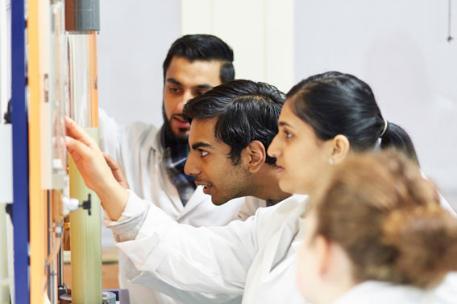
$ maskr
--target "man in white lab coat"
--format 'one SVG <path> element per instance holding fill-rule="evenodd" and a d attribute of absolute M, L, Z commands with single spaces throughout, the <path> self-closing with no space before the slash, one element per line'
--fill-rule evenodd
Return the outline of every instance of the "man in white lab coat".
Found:
<path fill-rule="evenodd" d="M 88 186 L 98 194 L 108 215 L 114 222 L 110 225 L 122 251 L 128 254 L 135 266 L 131 271 L 137 275 L 132 279 L 137 283 L 156 287 L 177 299 L 181 303 L 239 303 L 243 297 L 243 303 L 303 303 L 295 284 L 295 252 L 300 240 L 299 223 L 306 204 L 303 197 L 291 196 L 279 189 L 277 168 L 274 159 L 267 155 L 267 149 L 277 131 L 277 121 L 285 96 L 272 86 L 245 80 L 238 80 L 217 87 L 187 104 L 184 113 L 192 119 L 189 141 L 191 149 L 185 169 L 212 199 L 215 204 L 231 204 L 230 199 L 249 195 L 257 197 L 276 205 L 269 208 L 261 208 L 256 214 L 245 221 L 234 221 L 223 227 L 194 227 L 177 223 L 158 208 L 141 199 L 132 191 L 125 191 L 115 180 L 97 148 L 71 121 L 67 121 L 68 148 Z M 148 303 L 151 299 L 145 298 L 143 302 Z"/>
<path fill-rule="evenodd" d="M 163 64 L 164 85 L 163 94 L 163 105 L 164 123 L 160 129 L 152 125 L 140 123 L 124 126 L 119 125 L 102 111 L 100 117 L 101 148 L 118 163 L 127 180 L 130 189 L 142 198 L 152 203 L 178 222 L 195 226 L 224 225 L 239 216 L 244 217 L 252 215 L 256 208 L 266 203 L 259 200 L 248 199 L 248 204 L 240 211 L 241 206 L 245 203 L 241 198 L 219 208 L 213 205 L 209 196 L 203 193 L 202 187 L 196 187 L 193 177 L 184 174 L 184 164 L 187 158 L 188 150 L 187 139 L 190 125 L 182 115 L 183 108 L 189 99 L 200 95 L 218 85 L 234 79 L 233 53 L 230 47 L 222 40 L 212 35 L 186 35 L 175 41 L 169 50 Z M 132 304 L 144 303 L 144 298 L 149 303 L 176 303 L 172 299 L 151 289 L 130 282 L 134 268 L 123 253 L 119 253 L 120 287 L 129 289 Z M 139 212 L 134 208 L 126 208 L 122 217 L 127 218 Z"/>

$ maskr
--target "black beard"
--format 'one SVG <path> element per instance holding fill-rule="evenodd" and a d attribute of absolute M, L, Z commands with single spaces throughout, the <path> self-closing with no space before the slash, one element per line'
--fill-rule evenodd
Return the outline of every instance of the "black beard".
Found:
<path fill-rule="evenodd" d="M 171 120 L 167 119 L 164 106 L 164 102 L 162 108 L 163 123 L 164 122 L 160 130 L 160 140 L 161 144 L 164 149 L 170 146 L 179 146 L 183 145 L 187 148 L 188 141 L 188 137 L 187 135 L 181 136 L 176 136 L 173 132 L 171 128 Z"/>

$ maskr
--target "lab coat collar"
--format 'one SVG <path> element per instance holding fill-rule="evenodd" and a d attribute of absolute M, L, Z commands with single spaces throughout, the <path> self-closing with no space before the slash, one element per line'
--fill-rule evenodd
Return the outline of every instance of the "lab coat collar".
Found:
<path fill-rule="evenodd" d="M 353 287 L 335 302 L 335 304 L 357 304 L 366 303 L 367 300 L 371 298 L 370 303 L 402 303 L 406 304 L 411 303 L 423 303 L 422 300 L 424 299 L 425 293 L 423 290 L 413 287 L 405 285 L 397 285 L 386 282 L 370 280 L 361 283 Z"/>
<path fill-rule="evenodd" d="M 151 185 L 151 187 L 146 186 L 143 190 L 143 195 L 146 197 L 151 197 L 158 191 L 163 191 L 164 194 L 169 197 L 177 216 L 181 214 L 184 208 L 177 191 L 175 187 L 169 179 L 166 172 L 165 167 L 163 164 L 164 150 L 161 145 L 160 140 L 160 131 L 156 129 L 152 131 L 148 132 L 143 141 L 140 158 L 142 159 L 140 163 L 149 164 L 147 168 L 140 168 L 141 175 L 141 179 L 140 183 L 143 185 Z M 154 183 L 149 180 L 153 178 L 159 182 Z M 151 158 L 154 160 L 149 160 Z"/>
<path fill-rule="evenodd" d="M 145 141 L 147 146 L 148 146 L 155 151 L 159 151 L 162 156 L 164 150 L 160 142 L 161 135 L 160 134 L 160 129 L 156 132 L 149 132 L 149 134 L 147 136 Z"/>
<path fill-rule="evenodd" d="M 189 213 L 199 205 L 203 203 L 212 204 L 211 199 L 211 197 L 203 192 L 203 188 L 202 186 L 198 186 L 190 198 L 185 206 L 184 205 L 183 211 L 179 218 L 181 218 L 188 215 Z"/>

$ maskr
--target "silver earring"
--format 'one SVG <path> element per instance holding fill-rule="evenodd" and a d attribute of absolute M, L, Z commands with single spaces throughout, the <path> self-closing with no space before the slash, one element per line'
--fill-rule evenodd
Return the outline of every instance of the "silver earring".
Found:
<path fill-rule="evenodd" d="M 329 158 L 328 162 L 330 165 L 334 165 L 334 162 L 333 158 Z"/>

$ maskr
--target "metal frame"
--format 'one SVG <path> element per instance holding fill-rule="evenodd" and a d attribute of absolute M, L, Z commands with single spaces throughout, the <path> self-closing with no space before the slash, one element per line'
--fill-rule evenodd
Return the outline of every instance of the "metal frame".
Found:
<path fill-rule="evenodd" d="M 24 0 L 15 0 L 11 2 L 11 30 L 12 36 L 11 46 L 12 50 L 11 55 L 12 69 L 12 122 L 13 128 L 12 132 L 13 142 L 13 212 L 14 238 L 14 272 L 15 293 L 14 298 L 16 303 L 30 303 L 29 286 L 29 258 L 28 249 L 29 227 L 29 192 L 28 169 L 28 128 L 26 98 L 26 69 L 25 46 L 25 19 Z"/>

